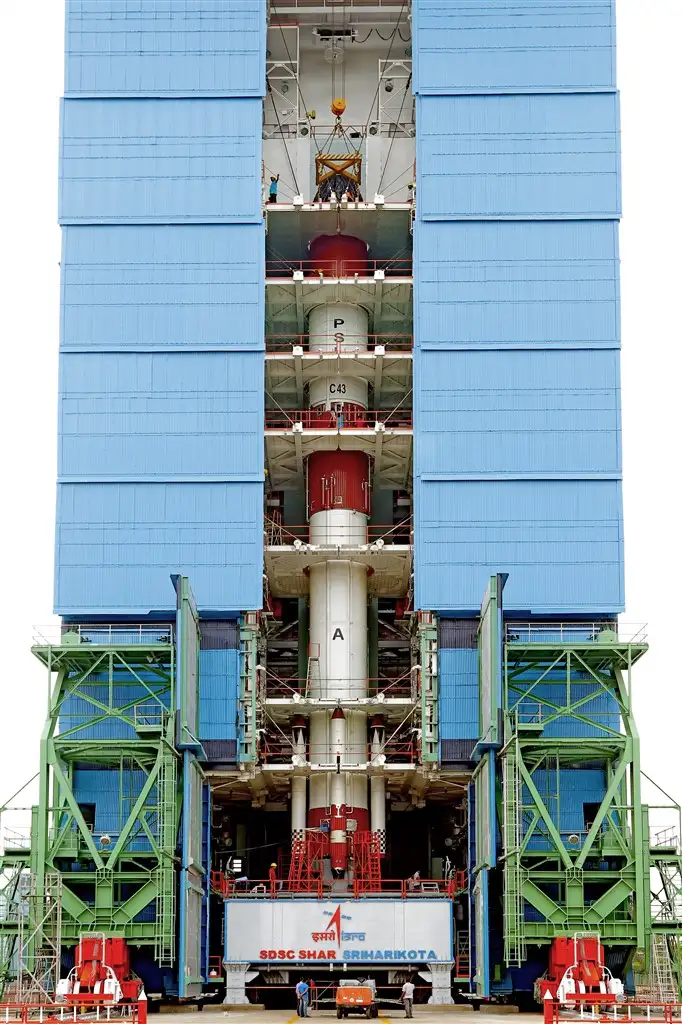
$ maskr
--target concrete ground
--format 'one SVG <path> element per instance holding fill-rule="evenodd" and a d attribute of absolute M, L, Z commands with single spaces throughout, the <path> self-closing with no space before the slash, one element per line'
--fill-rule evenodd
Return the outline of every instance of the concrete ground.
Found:
<path fill-rule="evenodd" d="M 166 1024 L 236 1024 L 298 1024 L 299 1019 L 294 1011 L 282 1010 L 234 1009 L 224 1010 L 208 1005 L 200 1014 L 185 1012 L 176 1012 L 166 1015 L 150 1016 L 150 1024 L 162 1024 L 164 1016 Z M 514 1013 L 504 1012 L 504 1007 L 495 1012 L 492 1007 L 479 1016 L 469 1006 L 460 1006 L 435 1009 L 427 1007 L 414 1007 L 414 1018 L 420 1024 L 444 1024 L 445 1020 L 452 1022 L 458 1018 L 473 1024 L 541 1024 L 540 1014 Z M 405 1020 L 404 1011 L 398 1009 L 394 1011 L 380 1010 L 378 1020 L 387 1024 Z M 311 1021 L 330 1022 L 337 1019 L 334 1009 L 313 1011 L 309 1016 Z M 349 1021 L 362 1021 L 361 1017 L 351 1017 Z"/>

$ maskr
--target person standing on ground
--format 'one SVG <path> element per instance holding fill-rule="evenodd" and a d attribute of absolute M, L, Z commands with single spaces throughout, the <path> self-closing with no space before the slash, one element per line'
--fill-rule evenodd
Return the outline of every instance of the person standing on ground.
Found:
<path fill-rule="evenodd" d="M 296 986 L 295 990 L 297 999 L 297 1015 L 304 1018 L 308 1016 L 307 1012 L 308 1002 L 309 988 L 305 981 L 301 979 Z"/>
<path fill-rule="evenodd" d="M 276 893 L 277 885 L 276 863 L 272 862 L 269 868 L 268 875 L 270 887 L 270 892 L 273 899 Z"/>
<path fill-rule="evenodd" d="M 413 1001 L 415 986 L 409 979 L 402 987 L 401 998 L 404 1004 L 406 1018 L 412 1018 L 413 1014 L 412 1013 Z"/>
<path fill-rule="evenodd" d="M 271 176 L 270 180 L 269 193 L 269 203 L 277 203 L 278 191 L 279 174 L 276 176 Z"/>

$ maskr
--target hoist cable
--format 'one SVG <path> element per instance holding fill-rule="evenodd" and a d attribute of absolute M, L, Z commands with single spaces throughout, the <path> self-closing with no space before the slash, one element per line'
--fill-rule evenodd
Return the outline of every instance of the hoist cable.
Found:
<path fill-rule="evenodd" d="M 390 37 L 390 41 L 385 60 L 388 61 L 390 58 L 391 51 L 404 13 L 406 9 L 408 0 L 403 0 L 402 6 L 393 32 Z M 369 110 L 367 120 L 364 127 L 364 135 L 366 135 L 369 127 L 369 123 L 372 117 L 372 113 L 378 97 L 382 81 L 382 77 L 380 73 L 378 80 L 376 89 Z"/>
<path fill-rule="evenodd" d="M 276 10 L 274 1 L 271 5 L 272 13 L 276 16 L 282 39 L 289 63 L 293 66 L 293 61 L 289 50 L 281 20 Z M 297 65 L 296 72 L 296 81 L 297 89 L 304 111 L 307 120 L 310 121 L 308 114 L 308 109 L 300 85 L 300 69 Z M 310 129 L 312 138 L 319 155 L 321 151 L 317 143 L 313 127 L 311 124 Z"/>
<path fill-rule="evenodd" d="M 388 165 L 396 135 L 395 129 L 391 140 L 385 160 L 377 191 L 381 194 L 381 189 Z M 401 122 L 401 118 L 405 101 L 411 86 L 412 74 L 410 73 L 407 80 L 400 107 L 396 124 L 394 125 L 394 129 L 399 126 Z"/>
<path fill-rule="evenodd" d="M 271 98 L 278 126 L 283 142 L 287 159 L 296 191 L 295 194 L 299 196 L 300 192 L 295 172 L 287 144 L 287 140 L 284 136 L 279 114 L 271 85 L 269 80 L 266 75 L 266 86 Z"/>

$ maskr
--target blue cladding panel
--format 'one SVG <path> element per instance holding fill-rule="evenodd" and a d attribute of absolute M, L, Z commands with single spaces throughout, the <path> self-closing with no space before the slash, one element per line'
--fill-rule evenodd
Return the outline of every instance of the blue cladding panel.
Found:
<path fill-rule="evenodd" d="M 497 222 L 417 223 L 415 234 L 415 344 L 420 348 L 433 347 L 616 347 L 619 343 L 618 227 L 614 222 Z"/>
<path fill-rule="evenodd" d="M 514 679 L 514 692 L 510 697 L 510 705 L 517 709 L 522 721 L 532 723 L 541 721 L 546 722 L 542 733 L 543 739 L 564 738 L 606 738 L 609 734 L 604 730 L 622 731 L 618 702 L 614 694 L 595 684 L 594 680 L 571 684 L 571 701 L 577 714 L 586 722 L 569 715 L 563 715 L 550 722 L 546 721 L 556 714 L 555 707 L 563 708 L 569 704 L 565 681 L 533 683 L 527 683 Z M 517 691 L 527 687 L 533 687 L 527 698 L 519 695 Z M 583 677 L 589 679 L 586 672 Z"/>
<path fill-rule="evenodd" d="M 416 366 L 415 459 L 421 474 L 498 474 L 512 476 L 516 474 L 551 473 L 558 475 L 612 473 L 620 471 L 618 353 L 614 351 L 467 351 L 445 352 L 423 351 Z"/>
<path fill-rule="evenodd" d="M 75 769 L 73 783 L 74 794 L 79 804 L 95 804 L 95 819 L 94 830 L 97 835 L 106 832 L 115 844 L 119 833 L 125 822 L 123 816 L 128 814 L 136 799 L 139 795 L 147 779 L 146 773 L 140 770 L 128 771 L 122 776 L 118 770 L 97 769 L 93 770 Z M 126 849 L 139 851 L 152 849 L 147 836 L 139 824 L 133 831 L 126 845 Z M 148 797 L 147 803 L 150 809 L 157 804 L 156 791 L 154 787 Z M 156 829 L 156 817 L 152 812 L 151 819 L 152 829 Z M 124 804 L 121 803 L 122 792 Z"/>
<path fill-rule="evenodd" d="M 64 229 L 62 264 L 62 347 L 96 349 L 174 348 L 178 347 L 264 349 L 264 230 L 262 225 L 197 225 L 193 226 L 115 227 L 69 227 Z"/>
<path fill-rule="evenodd" d="M 620 209 L 618 99 L 615 94 L 423 97 L 418 100 L 417 186 L 421 219 L 440 220 L 471 218 L 564 218 L 616 217 Z"/>
<path fill-rule="evenodd" d="M 67 0 L 66 69 L 66 94 L 109 95 L 137 94 L 166 96 L 181 95 L 260 96 L 264 93 L 265 46 L 265 3 L 261 0 L 211 0 L 210 4 L 168 0 Z"/>
<path fill-rule="evenodd" d="M 557 772 L 540 769 L 532 773 L 532 778 L 552 817 L 560 832 L 565 837 L 572 833 L 585 833 L 590 814 L 584 804 L 599 804 L 606 793 L 606 782 L 604 772 L 596 769 L 562 769 L 559 777 L 557 793 Z M 528 843 L 528 848 L 538 850 L 551 848 L 551 840 L 547 837 L 545 828 L 541 823 Z M 522 792 L 522 799 L 525 806 L 532 803 L 529 792 L 524 785 Z"/>
<path fill-rule="evenodd" d="M 235 650 L 201 650 L 200 655 L 199 678 L 199 740 L 236 740 L 237 701 L 239 684 L 239 652 Z"/>
<path fill-rule="evenodd" d="M 200 610 L 233 614 L 244 608 L 259 608 L 262 596 L 262 483 L 128 484 L 101 483 L 79 484 L 61 483 L 58 492 L 57 517 L 55 606 L 58 614 L 120 614 L 143 615 L 155 610 L 173 610 L 176 600 L 169 573 L 188 574 Z"/>
<path fill-rule="evenodd" d="M 114 739 L 134 740 L 139 738 L 133 724 L 133 712 L 130 706 L 134 701 L 149 706 L 155 703 L 148 688 L 137 684 L 133 676 L 127 673 L 124 681 L 119 671 L 116 682 L 126 682 L 125 686 L 109 687 L 107 674 L 98 673 L 89 677 L 89 681 L 77 686 L 78 694 L 67 696 L 60 707 L 59 732 L 77 729 L 73 737 L 79 740 Z M 159 677 L 150 673 L 143 677 L 153 691 L 159 692 Z M 108 708 L 113 697 L 116 702 L 111 711 L 101 721 L 93 721 L 104 713 L 93 701 Z M 125 706 L 120 718 L 115 712 L 115 708 Z M 167 696 L 163 695 L 160 700 L 167 703 Z"/>
<path fill-rule="evenodd" d="M 615 85 L 615 0 L 495 0 L 413 0 L 415 68 L 415 93 L 423 93 L 566 91 L 585 89 L 612 89 Z"/>
<path fill-rule="evenodd" d="M 169 223 L 224 221 L 257 223 L 261 221 L 261 144 L 262 100 L 250 99 L 224 101 L 207 99 L 67 100 L 63 103 L 60 185 L 60 219 L 62 223 L 162 222 Z"/>
<path fill-rule="evenodd" d="M 470 612 L 476 609 L 489 577 L 498 571 L 511 574 L 504 593 L 506 610 L 537 613 L 591 613 L 623 610 L 621 503 L 621 484 L 617 481 L 566 480 L 418 482 L 415 498 L 416 607 L 443 612 Z"/>
<path fill-rule="evenodd" d="M 442 739 L 477 739 L 479 735 L 479 704 L 478 653 L 476 649 L 464 649 L 460 650 L 444 649 L 439 651 L 439 734 Z"/>
<path fill-rule="evenodd" d="M 252 476 L 256 481 L 262 479 L 263 357 L 258 353 L 115 353 L 61 354 L 59 476 L 99 479 L 142 477 L 149 479 L 201 475 L 204 479 Z"/>

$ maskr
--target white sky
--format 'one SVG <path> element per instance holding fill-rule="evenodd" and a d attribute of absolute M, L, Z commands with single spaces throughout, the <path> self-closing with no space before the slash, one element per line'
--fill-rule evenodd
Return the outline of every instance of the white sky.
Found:
<path fill-rule="evenodd" d="M 622 622 L 648 622 L 651 649 L 635 672 L 634 686 L 644 770 L 682 801 L 682 688 L 677 676 L 680 651 L 676 607 L 680 567 L 680 387 L 681 215 L 679 78 L 682 7 L 680 0 L 617 0 L 619 86 L 621 91 L 624 217 L 621 230 L 626 579 L 627 609 Z M 2 492 L 0 502 L 3 581 L 0 622 L 4 639 L 1 686 L 0 805 L 37 770 L 46 695 L 46 675 L 30 652 L 33 625 L 52 622 L 53 538 L 56 462 L 56 417 L 60 236 L 56 221 L 59 98 L 62 90 L 63 0 L 3 3 L 0 30 L 4 42 L 0 73 L 0 96 L 4 143 L 0 164 L 2 223 L 0 315 L 3 358 L 1 417 Z"/>

